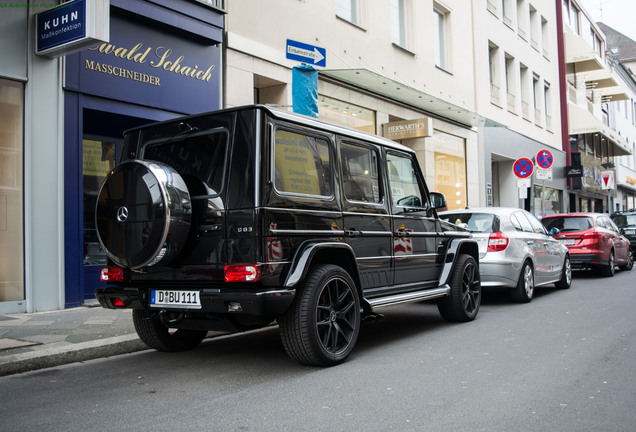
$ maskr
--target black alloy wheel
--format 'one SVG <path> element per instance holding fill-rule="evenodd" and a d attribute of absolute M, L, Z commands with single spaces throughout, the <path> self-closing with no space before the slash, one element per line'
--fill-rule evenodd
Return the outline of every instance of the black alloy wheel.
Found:
<path fill-rule="evenodd" d="M 438 309 L 443 318 L 448 321 L 455 322 L 464 322 L 473 320 L 477 315 L 481 301 L 481 287 L 478 264 L 472 256 L 465 254 L 461 254 L 457 259 L 451 278 L 451 290 L 447 297 L 438 300 Z"/>
<path fill-rule="evenodd" d="M 312 271 L 289 311 L 279 319 L 281 339 L 289 356 L 302 364 L 318 366 L 331 366 L 344 362 L 356 344 L 360 326 L 360 302 L 355 285 L 349 274 L 340 267 L 333 265 L 320 265 Z"/>

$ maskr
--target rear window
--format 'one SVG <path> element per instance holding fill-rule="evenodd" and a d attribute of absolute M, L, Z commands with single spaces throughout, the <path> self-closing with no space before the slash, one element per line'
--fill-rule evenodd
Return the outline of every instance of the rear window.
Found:
<path fill-rule="evenodd" d="M 588 217 L 553 217 L 549 218 L 545 218 L 541 221 L 548 231 L 553 228 L 558 228 L 561 232 L 574 231 L 583 231 L 589 229 L 593 226 L 592 219 Z"/>
<path fill-rule="evenodd" d="M 457 213 L 453 214 L 444 214 L 440 215 L 440 218 L 445 221 L 468 229 L 472 232 L 477 233 L 491 233 L 499 231 L 498 224 L 498 220 L 495 215 L 484 213 Z"/>
<path fill-rule="evenodd" d="M 630 214 L 628 215 L 620 214 L 612 217 L 612 219 L 616 225 L 620 228 L 623 228 L 628 226 L 632 226 L 636 225 L 636 214 Z"/>
<path fill-rule="evenodd" d="M 229 132 L 223 128 L 216 128 L 198 133 L 195 128 L 190 134 L 186 133 L 169 138 L 162 138 L 153 142 L 153 140 L 148 141 L 143 152 L 143 159 L 162 162 L 174 168 L 184 178 L 191 176 L 196 178 L 212 188 L 211 195 L 216 195 L 222 191 L 227 150 L 229 143 Z"/>

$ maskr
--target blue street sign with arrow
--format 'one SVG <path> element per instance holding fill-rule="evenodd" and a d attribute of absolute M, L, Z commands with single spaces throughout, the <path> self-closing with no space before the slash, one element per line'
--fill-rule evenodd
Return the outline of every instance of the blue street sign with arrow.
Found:
<path fill-rule="evenodd" d="M 326 67 L 326 50 L 327 49 L 287 39 L 286 52 L 286 58 L 299 61 L 310 65 Z"/>

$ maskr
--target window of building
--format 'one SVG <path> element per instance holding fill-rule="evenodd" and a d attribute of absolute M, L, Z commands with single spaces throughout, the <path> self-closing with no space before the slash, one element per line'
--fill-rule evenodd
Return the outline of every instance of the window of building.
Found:
<path fill-rule="evenodd" d="M 23 222 L 24 218 L 23 209 L 23 140 L 24 84 L 0 78 L 0 145 L 0 301 L 15 301 L 24 300 L 24 229 Z"/>
<path fill-rule="evenodd" d="M 549 57 L 549 53 L 548 49 L 550 40 L 549 35 L 549 28 L 548 21 L 543 17 L 541 17 L 541 36 L 542 40 L 541 43 L 542 49 L 542 53 L 545 57 Z"/>
<path fill-rule="evenodd" d="M 492 103 L 499 104 L 499 78 L 498 63 L 499 49 L 496 45 L 489 41 L 489 77 L 491 90 L 490 94 Z"/>
<path fill-rule="evenodd" d="M 336 16 L 352 23 L 356 25 L 360 25 L 359 10 L 359 0 L 335 0 L 335 4 Z"/>
<path fill-rule="evenodd" d="M 528 10 L 526 0 L 517 0 L 517 31 L 519 36 L 525 40 L 527 40 L 528 16 Z"/>
<path fill-rule="evenodd" d="M 540 93 L 541 91 L 539 85 L 539 78 L 537 75 L 533 75 L 533 100 L 535 112 L 535 123 L 539 121 L 541 115 L 540 106 L 541 108 L 540 99 Z"/>
<path fill-rule="evenodd" d="M 552 130 L 551 115 L 551 106 L 552 102 L 551 91 L 551 87 L 548 82 L 544 82 L 544 110 L 546 121 L 546 130 Z"/>
<path fill-rule="evenodd" d="M 598 58 L 604 59 L 604 53 L 603 42 L 599 35 L 595 32 L 594 28 L 591 28 L 590 32 L 591 32 L 592 43 L 594 52 L 600 57 Z"/>
<path fill-rule="evenodd" d="M 391 0 L 391 20 L 392 42 L 397 45 L 404 48 L 408 47 L 407 11 L 407 0 Z"/>
<path fill-rule="evenodd" d="M 447 198 L 447 203 L 448 209 L 458 209 L 465 208 L 467 204 L 466 158 L 465 157 L 465 139 L 438 130 L 434 130 L 432 138 L 435 163 L 435 184 L 433 190 L 443 193 Z"/>
<path fill-rule="evenodd" d="M 529 5 L 530 27 L 530 38 L 532 47 L 538 50 L 539 46 L 539 16 L 536 9 L 531 5 Z"/>
<path fill-rule="evenodd" d="M 433 39 L 434 43 L 435 65 L 443 69 L 448 69 L 448 55 L 447 32 L 449 17 L 449 12 L 436 5 L 435 4 L 433 18 Z"/>
<path fill-rule="evenodd" d="M 528 81 L 528 75 L 529 77 L 528 68 L 524 65 L 520 63 L 520 75 L 519 94 L 521 102 L 522 112 L 522 117 L 525 119 L 529 119 L 529 109 L 528 96 L 529 92 L 527 91 Z"/>
<path fill-rule="evenodd" d="M 323 95 L 318 95 L 318 106 L 320 119 L 329 122 L 374 134 L 376 133 L 376 119 L 375 112 L 366 108 L 328 97 Z"/>
<path fill-rule="evenodd" d="M 560 213 L 562 204 L 561 193 L 558 189 L 542 186 L 538 184 L 534 184 L 534 207 L 536 215 L 542 217 Z"/>
<path fill-rule="evenodd" d="M 516 2 L 513 0 L 503 0 L 502 4 L 503 8 L 503 22 L 508 26 L 512 28 L 513 24 L 513 18 L 515 14 L 515 8 Z"/>
<path fill-rule="evenodd" d="M 515 92 L 515 78 L 516 74 L 514 72 L 514 58 L 506 53 L 505 56 L 505 79 L 507 98 L 507 104 L 508 110 L 514 112 L 515 108 Z"/>

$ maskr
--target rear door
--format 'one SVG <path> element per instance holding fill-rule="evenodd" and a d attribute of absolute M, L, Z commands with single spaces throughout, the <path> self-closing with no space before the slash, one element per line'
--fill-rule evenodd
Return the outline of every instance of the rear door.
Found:
<path fill-rule="evenodd" d="M 361 279 L 362 288 L 366 291 L 380 287 L 386 287 L 392 284 L 393 275 L 392 260 L 392 238 L 388 204 L 381 175 L 381 150 L 378 146 L 346 138 L 339 140 L 340 158 L 340 174 L 342 179 L 343 227 L 345 234 L 345 240 L 354 250 Z"/>

